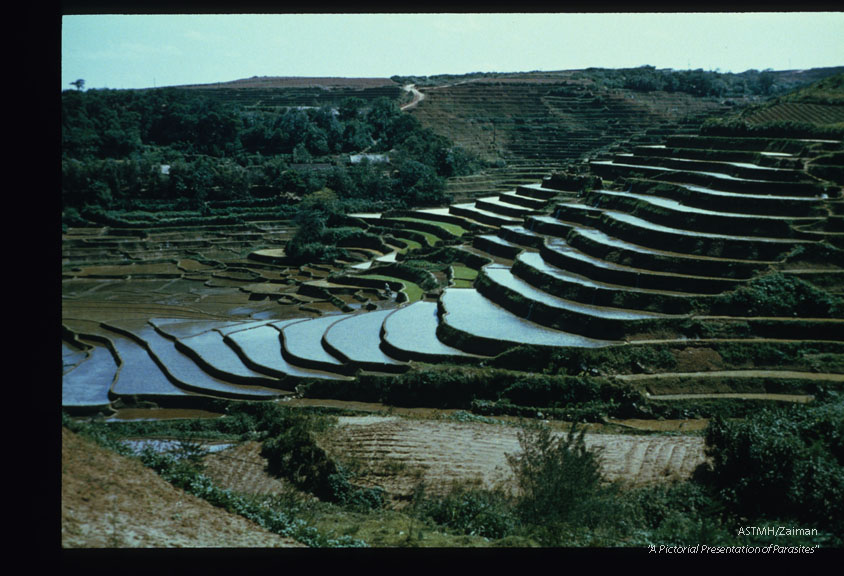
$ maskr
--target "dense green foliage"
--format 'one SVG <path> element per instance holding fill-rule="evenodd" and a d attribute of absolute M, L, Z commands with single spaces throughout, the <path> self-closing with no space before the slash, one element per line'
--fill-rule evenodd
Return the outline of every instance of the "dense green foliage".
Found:
<path fill-rule="evenodd" d="M 753 124 L 747 122 L 741 118 L 726 117 L 706 120 L 701 127 L 700 134 L 708 136 L 750 137 L 781 138 L 825 138 L 836 139 L 844 136 L 844 127 L 840 124 L 820 125 L 809 122 L 782 121 Z"/>
<path fill-rule="evenodd" d="M 788 93 L 807 81 L 782 72 L 770 70 L 761 71 L 753 69 L 738 73 L 723 73 L 719 71 L 706 71 L 702 69 L 686 70 L 660 69 L 648 65 L 635 68 L 615 69 L 610 70 L 606 69 L 590 68 L 580 72 L 603 86 L 610 88 L 623 88 L 644 92 L 659 91 L 688 93 L 696 96 L 719 97 L 766 96 Z M 841 68 L 828 70 L 834 73 Z"/>
<path fill-rule="evenodd" d="M 271 111 L 252 109 L 196 95 L 189 90 L 171 89 L 63 91 L 62 95 L 62 204 L 66 220 L 97 219 L 106 210 L 132 210 L 140 203 L 159 208 L 199 210 L 209 201 L 275 199 L 279 206 L 326 187 L 335 191 L 341 206 L 372 205 L 399 207 L 443 203 L 443 178 L 473 171 L 473 160 L 463 151 L 421 125 L 389 99 L 380 98 L 368 103 L 351 98 L 337 108 L 279 109 Z M 373 155 L 351 164 L 350 154 L 364 152 Z"/>
<path fill-rule="evenodd" d="M 835 402 L 809 409 L 763 410 L 743 421 L 733 421 L 717 418 L 710 423 L 706 433 L 707 453 L 712 459 L 707 481 L 734 514 L 745 517 L 787 520 L 836 534 L 840 537 L 844 535 L 844 403 Z"/>
<path fill-rule="evenodd" d="M 383 403 L 399 406 L 427 406 L 441 408 L 471 409 L 486 413 L 506 413 L 519 415 L 525 407 L 531 416 L 539 409 L 584 420 L 596 421 L 609 415 L 619 417 L 639 414 L 636 406 L 644 404 L 641 394 L 630 386 L 601 378 L 517 373 L 505 370 L 491 369 L 474 370 L 458 369 L 430 369 L 422 371 L 411 371 L 397 376 L 384 376 L 373 374 L 360 374 L 354 382 L 314 381 L 300 387 L 305 396 L 317 398 L 321 397 Z"/>
<path fill-rule="evenodd" d="M 518 517 L 512 505 L 510 495 L 501 489 L 488 489 L 477 483 L 466 482 L 454 484 L 446 494 L 440 497 L 417 494 L 418 503 L 416 513 L 426 519 L 460 533 L 481 536 L 495 539 L 505 537 L 514 531 L 518 523 Z"/>
<path fill-rule="evenodd" d="M 713 314 L 729 314 L 741 316 L 796 316 L 808 318 L 840 317 L 844 312 L 844 301 L 839 297 L 822 290 L 795 276 L 784 275 L 780 273 L 773 273 L 758 277 L 730 292 L 720 295 L 714 299 L 711 308 Z"/>
<path fill-rule="evenodd" d="M 246 409 L 257 416 L 256 431 L 262 443 L 261 453 L 267 460 L 267 468 L 270 473 L 287 478 L 299 487 L 325 500 L 336 502 L 355 508 L 367 510 L 380 507 L 383 501 L 382 490 L 355 486 L 349 479 L 349 473 L 326 453 L 317 443 L 317 435 L 331 424 L 323 417 L 317 417 L 274 404 L 258 405 Z M 242 408 L 233 407 L 234 413 L 241 413 Z"/>

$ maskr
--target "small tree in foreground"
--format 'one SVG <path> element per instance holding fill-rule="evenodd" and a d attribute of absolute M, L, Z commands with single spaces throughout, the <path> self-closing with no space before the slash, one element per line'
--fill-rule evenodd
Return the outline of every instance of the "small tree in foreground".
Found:
<path fill-rule="evenodd" d="M 573 538 L 586 534 L 615 517 L 611 487 L 603 482 L 598 451 L 587 449 L 584 437 L 585 429 L 577 430 L 574 424 L 566 435 L 555 435 L 547 426 L 526 428 L 519 433 L 519 441 L 522 449 L 521 453 L 508 455 L 507 459 L 514 473 L 517 491 L 516 510 L 523 524 L 534 526 L 543 544 L 556 545 L 570 543 Z"/>

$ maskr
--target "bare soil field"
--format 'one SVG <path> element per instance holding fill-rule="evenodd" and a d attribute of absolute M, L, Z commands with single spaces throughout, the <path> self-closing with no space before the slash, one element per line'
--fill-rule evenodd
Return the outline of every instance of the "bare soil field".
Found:
<path fill-rule="evenodd" d="M 369 415 L 340 417 L 337 426 L 325 440 L 326 449 L 361 475 L 363 483 L 382 487 L 398 501 L 407 500 L 421 481 L 429 492 L 444 492 L 456 481 L 478 481 L 490 487 L 510 484 L 512 477 L 506 455 L 520 452 L 517 427 L 504 422 L 460 422 L 452 420 L 407 418 L 396 416 Z M 609 479 L 638 485 L 671 479 L 685 479 L 704 461 L 703 438 L 699 436 L 650 436 L 590 433 L 585 436 L 587 446 L 599 450 L 605 475 Z"/>

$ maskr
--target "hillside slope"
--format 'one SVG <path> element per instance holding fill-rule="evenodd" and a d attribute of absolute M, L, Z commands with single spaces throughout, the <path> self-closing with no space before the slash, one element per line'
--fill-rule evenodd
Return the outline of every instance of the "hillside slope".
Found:
<path fill-rule="evenodd" d="M 299 543 L 269 532 L 241 517 L 230 514 L 200 499 L 179 490 L 136 461 L 101 448 L 92 442 L 62 428 L 62 445 L 61 544 L 63 548 L 116 548 L 249 547 L 301 547 Z"/>

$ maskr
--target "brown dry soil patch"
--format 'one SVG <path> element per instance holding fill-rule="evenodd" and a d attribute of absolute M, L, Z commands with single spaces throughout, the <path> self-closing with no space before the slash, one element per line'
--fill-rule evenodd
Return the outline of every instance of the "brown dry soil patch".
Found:
<path fill-rule="evenodd" d="M 299 543 L 269 532 L 242 517 L 228 513 L 174 487 L 138 462 L 102 448 L 70 431 L 62 429 L 62 495 L 61 499 L 62 531 L 61 543 L 63 548 L 115 548 L 234 547 L 301 547 Z"/>
<path fill-rule="evenodd" d="M 407 501 L 420 482 L 432 493 L 444 492 L 456 481 L 477 480 L 488 486 L 511 485 L 512 475 L 506 455 L 520 452 L 518 428 L 507 424 L 478 422 L 456 422 L 371 415 L 340 417 L 337 425 L 323 442 L 328 452 L 359 475 L 358 480 L 361 484 L 383 487 L 397 502 Z M 696 467 L 705 460 L 703 438 L 699 436 L 596 434 L 586 434 L 586 446 L 600 450 L 603 469 L 607 478 L 636 486 L 671 479 L 684 479 L 690 477 Z"/>
<path fill-rule="evenodd" d="M 252 495 L 269 495 L 295 491 L 300 497 L 308 497 L 300 492 L 287 481 L 269 474 L 266 469 L 267 461 L 260 453 L 261 447 L 260 442 L 248 441 L 228 449 L 207 455 L 203 459 L 204 475 L 211 479 L 217 486 L 235 492 Z"/>

